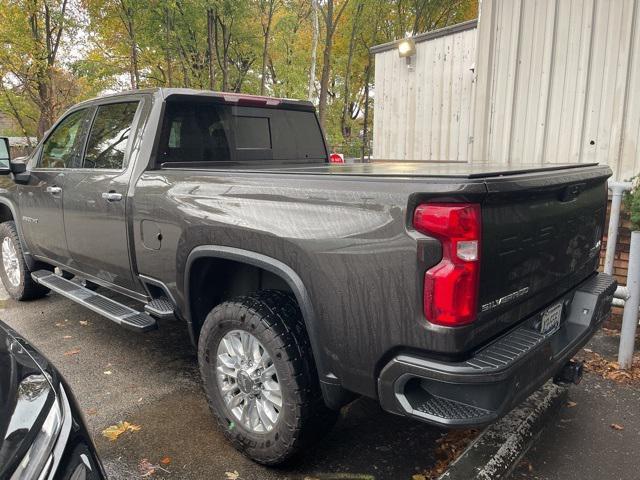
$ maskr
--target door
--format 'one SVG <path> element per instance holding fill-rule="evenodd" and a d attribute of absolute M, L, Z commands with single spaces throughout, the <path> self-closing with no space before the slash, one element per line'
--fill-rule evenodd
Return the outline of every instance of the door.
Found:
<path fill-rule="evenodd" d="M 65 231 L 70 254 L 78 270 L 129 290 L 137 290 L 131 268 L 126 217 L 127 193 L 131 169 L 127 167 L 131 141 L 130 133 L 139 102 L 133 101 L 103 104 L 97 107 L 94 114 L 79 167 L 68 173 L 66 181 L 74 187 L 66 189 L 63 202 Z"/>
<path fill-rule="evenodd" d="M 30 172 L 29 183 L 18 185 L 18 201 L 24 239 L 33 255 L 46 258 L 66 265 L 70 263 L 64 228 L 62 205 L 67 173 L 79 157 L 80 149 L 87 109 L 82 109 L 70 113 L 59 122 L 47 137 L 36 154 L 35 162 Z"/>

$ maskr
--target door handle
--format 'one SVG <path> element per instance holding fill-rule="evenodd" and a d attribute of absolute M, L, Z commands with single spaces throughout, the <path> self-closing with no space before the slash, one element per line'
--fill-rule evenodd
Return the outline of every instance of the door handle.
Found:
<path fill-rule="evenodd" d="M 61 193 L 62 189 L 61 187 L 55 186 L 47 186 L 46 188 L 46 192 L 52 194 L 57 194 Z"/>
<path fill-rule="evenodd" d="M 121 193 L 113 192 L 103 192 L 102 194 L 102 198 L 110 202 L 113 202 L 122 200 L 122 195 Z"/>

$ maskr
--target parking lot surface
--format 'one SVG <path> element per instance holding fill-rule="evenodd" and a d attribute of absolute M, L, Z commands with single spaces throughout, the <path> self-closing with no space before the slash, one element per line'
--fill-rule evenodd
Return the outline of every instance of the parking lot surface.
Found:
<path fill-rule="evenodd" d="M 41 300 L 21 303 L 10 300 L 2 289 L 2 319 L 22 334 L 46 355 L 64 375 L 85 413 L 86 420 L 110 479 L 119 480 L 139 478 L 228 480 L 287 479 L 357 479 L 361 480 L 408 479 L 433 465 L 435 441 L 443 434 L 443 430 L 382 412 L 374 401 L 360 399 L 346 408 L 334 430 L 315 447 L 304 453 L 298 461 L 285 468 L 266 468 L 249 461 L 230 446 L 218 429 L 209 411 L 201 388 L 195 353 L 190 343 L 185 326 L 180 321 L 161 321 L 159 330 L 145 334 L 132 333 L 58 295 L 52 294 Z M 107 440 L 100 432 L 121 421 L 128 421 L 141 427 L 140 431 L 123 433 L 116 441 Z"/>
<path fill-rule="evenodd" d="M 246 459 L 227 443 L 210 414 L 201 387 L 195 354 L 184 325 L 178 321 L 161 321 L 159 330 L 144 334 L 132 333 L 54 293 L 41 300 L 20 303 L 10 300 L 0 285 L 0 318 L 22 334 L 46 355 L 64 375 L 84 411 L 86 420 L 110 479 L 127 480 L 139 478 L 206 480 L 363 480 L 410 479 L 434 466 L 437 441 L 446 431 L 382 412 L 373 400 L 360 399 L 345 408 L 337 425 L 327 437 L 289 466 L 281 468 L 265 468 Z M 545 431 L 512 478 L 551 480 L 589 478 L 636 479 L 637 464 L 631 445 L 639 445 L 640 416 L 636 413 L 640 391 L 637 386 L 621 386 L 588 373 L 583 383 L 570 389 L 571 402 Z M 617 338 L 600 334 L 587 346 L 613 359 L 617 348 Z M 139 431 L 125 433 L 113 442 L 102 436 L 103 429 L 125 420 L 141 427 Z M 611 429 L 613 423 L 622 425 L 623 430 Z"/>

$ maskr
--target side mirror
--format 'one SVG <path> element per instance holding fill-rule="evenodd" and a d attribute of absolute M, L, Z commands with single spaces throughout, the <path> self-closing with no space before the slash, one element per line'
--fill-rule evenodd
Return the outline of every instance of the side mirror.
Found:
<path fill-rule="evenodd" d="M 0 137 L 0 175 L 8 175 L 11 171 L 11 159 L 9 143 L 9 139 L 6 137 Z"/>

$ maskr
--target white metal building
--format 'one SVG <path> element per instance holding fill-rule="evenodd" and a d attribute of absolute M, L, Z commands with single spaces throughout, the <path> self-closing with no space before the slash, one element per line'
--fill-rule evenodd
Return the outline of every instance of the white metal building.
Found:
<path fill-rule="evenodd" d="M 409 64 L 398 55 L 397 42 L 374 47 L 376 61 L 373 145 L 375 159 L 438 160 L 524 164 L 587 162 L 609 163 L 617 179 L 628 179 L 640 171 L 640 0 L 481 0 L 479 19 L 414 37 L 416 52 Z"/>

